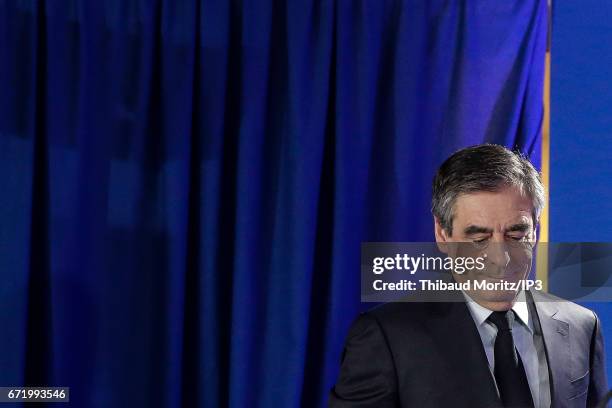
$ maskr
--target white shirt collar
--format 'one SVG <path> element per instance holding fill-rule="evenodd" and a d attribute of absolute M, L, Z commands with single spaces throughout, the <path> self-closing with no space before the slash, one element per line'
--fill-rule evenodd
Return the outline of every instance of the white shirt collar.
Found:
<path fill-rule="evenodd" d="M 479 326 L 486 322 L 492 311 L 475 302 L 468 294 L 463 291 L 462 292 L 466 300 L 466 303 L 474 321 Z M 521 291 L 517 297 L 517 299 L 512 308 L 512 309 L 518 317 L 521 323 L 529 329 L 529 331 L 533 333 L 532 325 L 529 316 L 529 312 L 525 297 L 524 291 Z"/>

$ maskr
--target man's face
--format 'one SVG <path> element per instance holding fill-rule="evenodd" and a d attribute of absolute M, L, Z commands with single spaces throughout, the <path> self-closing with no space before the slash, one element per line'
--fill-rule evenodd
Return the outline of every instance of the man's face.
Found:
<path fill-rule="evenodd" d="M 496 192 L 478 192 L 462 195 L 457 198 L 453 210 L 452 236 L 442 229 L 437 219 L 435 227 L 436 240 L 441 250 L 452 257 L 483 257 L 485 267 L 481 270 L 474 268 L 462 274 L 453 273 L 454 279 L 458 282 L 472 281 L 472 289 L 467 293 L 471 298 L 488 309 L 498 311 L 511 309 L 518 293 L 518 290 L 475 290 L 473 280 L 491 282 L 517 282 L 526 278 L 531 268 L 533 251 L 535 240 L 535 227 L 533 223 L 533 207 L 531 199 L 520 194 L 519 190 L 513 187 L 508 187 Z"/>

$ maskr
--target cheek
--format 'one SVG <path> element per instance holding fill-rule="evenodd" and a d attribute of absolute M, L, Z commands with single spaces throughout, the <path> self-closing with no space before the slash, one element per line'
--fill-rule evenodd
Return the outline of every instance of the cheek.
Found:
<path fill-rule="evenodd" d="M 464 242 L 458 242 L 454 243 L 453 248 L 454 252 L 453 257 L 465 257 L 476 258 L 483 255 L 482 254 L 483 251 L 476 248 L 474 246 L 472 243 L 467 242 L 467 238 Z"/>
<path fill-rule="evenodd" d="M 522 263 L 531 262 L 533 258 L 534 251 L 534 247 L 526 243 L 525 245 L 514 248 L 510 251 L 511 260 L 515 260 Z"/>
<path fill-rule="evenodd" d="M 533 258 L 533 254 L 531 251 L 525 250 L 511 256 L 510 266 L 513 273 L 517 276 L 522 276 L 528 274 L 531 268 Z"/>

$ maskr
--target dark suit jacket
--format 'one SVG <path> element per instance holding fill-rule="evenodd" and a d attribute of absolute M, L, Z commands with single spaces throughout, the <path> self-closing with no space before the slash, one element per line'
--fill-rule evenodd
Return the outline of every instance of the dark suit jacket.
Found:
<path fill-rule="evenodd" d="M 329 402 L 331 407 L 461 407 L 472 408 L 501 406 L 477 328 L 464 301 L 444 303 L 390 303 L 376 308 L 359 316 L 350 329 L 345 345 L 338 382 L 332 389 Z M 598 318 L 592 311 L 542 292 L 530 291 L 527 297 L 532 314 L 535 310 L 534 327 L 543 334 L 549 371 L 552 407 L 577 407 L 594 406 L 607 392 L 607 383 L 604 364 L 603 341 Z"/>

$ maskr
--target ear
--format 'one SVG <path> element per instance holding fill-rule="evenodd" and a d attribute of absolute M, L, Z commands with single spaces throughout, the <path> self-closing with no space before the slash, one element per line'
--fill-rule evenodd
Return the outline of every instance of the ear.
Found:
<path fill-rule="evenodd" d="M 434 215 L 434 229 L 435 237 L 438 249 L 443 253 L 449 255 L 449 249 L 447 243 L 450 237 L 447 234 L 446 230 L 442 227 L 440 222 L 438 218 Z"/>
<path fill-rule="evenodd" d="M 537 232 L 540 225 L 538 224 L 540 223 L 536 224 L 532 231 L 531 235 L 530 240 L 531 241 L 535 243 L 537 243 L 537 241 L 538 237 Z"/>

